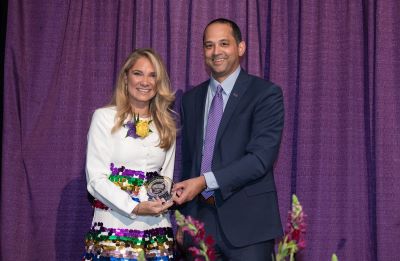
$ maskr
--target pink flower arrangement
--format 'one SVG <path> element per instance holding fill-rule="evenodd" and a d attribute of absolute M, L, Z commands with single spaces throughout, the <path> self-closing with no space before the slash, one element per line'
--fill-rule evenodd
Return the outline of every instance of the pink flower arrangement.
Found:
<path fill-rule="evenodd" d="M 275 259 L 277 261 L 282 261 L 289 257 L 290 261 L 294 261 L 294 254 L 306 247 L 305 235 L 306 231 L 306 226 L 305 219 L 306 215 L 304 214 L 303 209 L 296 195 L 293 194 L 292 199 L 292 209 L 289 213 L 288 217 L 288 221 L 286 225 L 285 234 L 282 240 L 279 242 L 278 249 Z"/>
<path fill-rule="evenodd" d="M 177 225 L 181 228 L 183 233 L 188 233 L 193 239 L 195 246 L 190 247 L 188 249 L 193 256 L 195 261 L 201 261 L 203 260 L 208 261 L 212 261 L 216 259 L 214 247 L 214 239 L 210 235 L 206 236 L 204 227 L 204 223 L 201 222 L 195 219 L 190 216 L 186 217 L 177 210 L 175 212 L 175 217 Z"/>
<path fill-rule="evenodd" d="M 278 250 L 274 258 L 275 261 L 285 261 L 289 258 L 290 261 L 295 261 L 295 254 L 306 247 L 305 235 L 306 231 L 305 214 L 302 206 L 298 200 L 297 196 L 293 194 L 292 199 L 292 208 L 289 212 L 284 237 L 279 241 Z M 187 217 L 183 216 L 177 209 L 175 212 L 175 216 L 177 224 L 183 231 L 189 233 L 197 246 L 190 247 L 189 250 L 195 258 L 195 261 L 200 261 L 202 260 L 211 261 L 216 259 L 214 247 L 214 241 L 211 236 L 205 236 L 204 224 L 189 216 Z M 332 254 L 331 261 L 338 261 L 336 254 Z"/>

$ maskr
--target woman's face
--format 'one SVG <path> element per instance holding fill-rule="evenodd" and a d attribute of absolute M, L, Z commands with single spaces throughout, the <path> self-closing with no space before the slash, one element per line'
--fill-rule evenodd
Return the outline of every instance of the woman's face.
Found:
<path fill-rule="evenodd" d="M 153 66 L 150 61 L 150 60 L 144 57 L 140 57 L 136 62 L 127 72 L 127 85 L 130 103 L 137 108 L 143 108 L 144 106 L 148 106 L 151 100 L 156 94 L 156 73 Z"/>

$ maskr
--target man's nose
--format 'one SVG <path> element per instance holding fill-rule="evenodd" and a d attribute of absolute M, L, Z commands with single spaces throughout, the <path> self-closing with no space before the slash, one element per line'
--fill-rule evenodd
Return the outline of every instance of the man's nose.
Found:
<path fill-rule="evenodd" d="M 216 55 L 221 54 L 221 48 L 217 45 L 215 45 L 213 49 L 213 55 L 215 56 Z"/>

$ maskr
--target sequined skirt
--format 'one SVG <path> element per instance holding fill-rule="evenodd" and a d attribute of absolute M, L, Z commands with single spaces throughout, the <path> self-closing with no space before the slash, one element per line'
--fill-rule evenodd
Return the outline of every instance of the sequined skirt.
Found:
<path fill-rule="evenodd" d="M 86 253 L 83 260 L 99 260 L 103 261 L 110 260 L 126 261 L 139 260 L 173 260 L 173 232 L 170 227 L 158 228 L 147 230 L 119 229 L 104 227 L 100 221 L 99 223 L 94 223 L 91 229 L 86 236 Z"/>

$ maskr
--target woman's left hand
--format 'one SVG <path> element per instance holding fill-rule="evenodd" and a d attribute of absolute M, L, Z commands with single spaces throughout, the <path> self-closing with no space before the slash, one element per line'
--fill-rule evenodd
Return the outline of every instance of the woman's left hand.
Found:
<path fill-rule="evenodd" d="M 133 211 L 134 214 L 139 215 L 143 215 L 158 216 L 163 214 L 167 212 L 169 208 L 173 205 L 173 201 L 166 201 L 162 199 L 157 198 L 152 201 L 145 201 L 141 202 L 137 205 Z"/>

